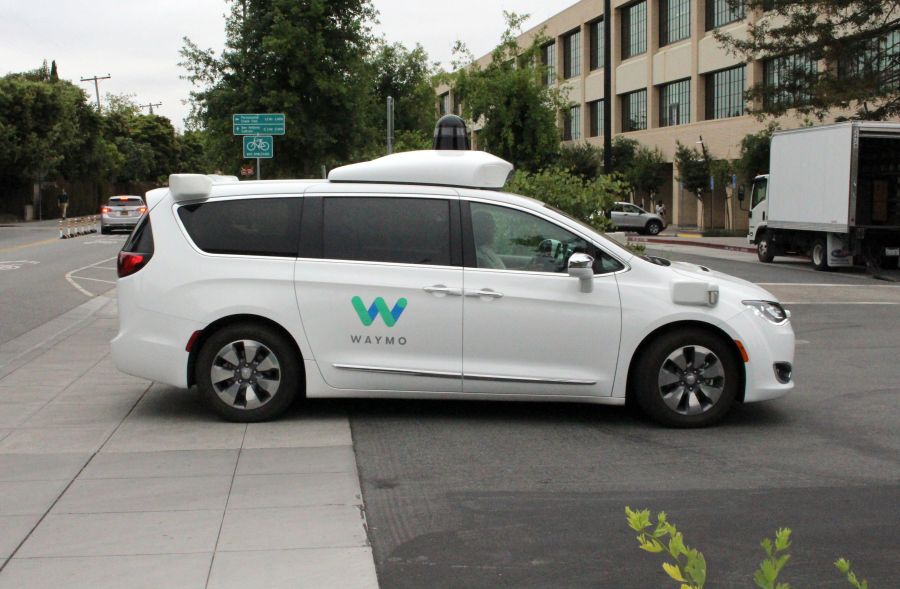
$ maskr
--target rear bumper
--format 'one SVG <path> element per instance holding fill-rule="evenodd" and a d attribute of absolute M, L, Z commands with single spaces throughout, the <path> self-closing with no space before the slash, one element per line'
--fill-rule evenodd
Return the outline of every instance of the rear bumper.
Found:
<path fill-rule="evenodd" d="M 138 222 L 142 216 L 117 217 L 119 216 L 112 217 L 104 214 L 105 215 L 101 215 L 101 224 L 105 227 L 129 227 L 133 228 Z"/>

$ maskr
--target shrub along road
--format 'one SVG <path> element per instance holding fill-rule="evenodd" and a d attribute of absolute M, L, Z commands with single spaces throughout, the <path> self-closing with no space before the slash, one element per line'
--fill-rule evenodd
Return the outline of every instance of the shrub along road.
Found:
<path fill-rule="evenodd" d="M 794 327 L 798 340 L 795 370 L 798 388 L 785 399 L 742 407 L 717 428 L 682 431 L 659 428 L 624 408 L 567 404 L 398 401 L 347 401 L 376 563 L 382 587 L 607 587 L 640 588 L 678 586 L 661 570 L 662 556 L 641 551 L 625 519 L 624 506 L 666 511 L 690 544 L 705 553 L 710 573 L 709 588 L 745 588 L 753 586 L 752 573 L 764 556 L 758 542 L 783 526 L 793 528 L 791 559 L 780 579 L 796 587 L 848 587 L 831 563 L 841 554 L 851 560 L 855 570 L 875 587 L 891 587 L 896 574 L 895 527 L 900 496 L 900 442 L 895 431 L 900 418 L 900 313 L 895 303 L 900 301 L 900 289 L 855 273 L 816 273 L 790 262 L 764 266 L 752 259 L 719 258 L 668 252 L 669 257 L 698 263 L 780 289 L 791 288 Z M 824 304 L 840 290 L 842 299 L 864 304 Z"/>

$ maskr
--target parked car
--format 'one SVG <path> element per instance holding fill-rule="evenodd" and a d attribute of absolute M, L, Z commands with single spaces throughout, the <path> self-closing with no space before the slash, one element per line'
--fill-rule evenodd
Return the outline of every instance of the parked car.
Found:
<path fill-rule="evenodd" d="M 105 205 L 101 207 L 101 233 L 108 234 L 114 229 L 125 229 L 129 231 L 133 230 L 140 218 L 147 210 L 144 200 L 139 196 L 129 196 L 112 196 Z"/>
<path fill-rule="evenodd" d="M 126 243 L 118 259 L 119 330 L 111 345 L 114 362 L 126 373 L 184 388 L 196 385 L 210 407 L 229 420 L 249 422 L 276 418 L 299 396 L 564 401 L 622 405 L 631 397 L 652 417 L 669 426 L 692 427 L 714 424 L 737 402 L 763 401 L 790 392 L 795 341 L 788 314 L 770 293 L 753 284 L 694 265 L 635 255 L 582 223 L 538 201 L 499 191 L 513 166 L 485 152 L 425 151 L 401 153 L 332 170 L 327 180 L 257 182 L 190 174 L 172 174 L 168 186 L 146 194 L 150 209 Z"/>
<path fill-rule="evenodd" d="M 659 215 L 648 212 L 638 206 L 631 203 L 623 202 L 615 202 L 611 208 L 610 213 L 610 218 L 617 228 L 621 230 L 626 230 L 635 231 L 652 235 L 658 235 L 666 226 L 666 221 Z"/>

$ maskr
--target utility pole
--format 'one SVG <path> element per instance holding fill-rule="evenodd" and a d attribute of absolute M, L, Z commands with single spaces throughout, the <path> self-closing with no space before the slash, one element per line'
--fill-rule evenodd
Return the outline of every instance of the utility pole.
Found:
<path fill-rule="evenodd" d="M 152 115 L 154 114 L 153 107 L 157 107 L 162 105 L 162 103 L 148 103 L 150 104 L 143 105 L 139 105 L 139 108 L 142 108 L 149 107 L 149 114 Z"/>
<path fill-rule="evenodd" d="M 95 86 L 96 100 L 97 108 L 99 113 L 101 108 L 99 94 L 99 80 L 111 79 L 111 75 L 107 74 L 106 76 L 100 77 L 96 76 L 89 78 L 81 78 L 80 81 L 83 82 L 93 81 Z"/>
<path fill-rule="evenodd" d="M 604 0 L 603 28 L 604 32 L 604 68 L 603 85 L 604 89 L 603 112 L 604 119 L 603 123 L 603 159 L 604 173 L 609 174 L 612 170 L 612 84 L 612 47 L 611 43 L 612 15 L 611 0 Z"/>
<path fill-rule="evenodd" d="M 387 110 L 387 129 L 386 133 L 387 141 L 387 154 L 389 155 L 393 153 L 394 131 L 394 101 L 392 97 L 388 95 L 386 108 Z"/>

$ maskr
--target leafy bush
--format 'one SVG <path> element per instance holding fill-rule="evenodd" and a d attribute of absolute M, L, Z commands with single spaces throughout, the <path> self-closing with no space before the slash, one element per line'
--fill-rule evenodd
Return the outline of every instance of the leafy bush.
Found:
<path fill-rule="evenodd" d="M 682 535 L 668 519 L 664 512 L 658 513 L 655 525 L 649 510 L 632 510 L 626 506 L 625 511 L 629 527 L 638 532 L 637 540 L 642 550 L 653 553 L 665 553 L 675 562 L 664 562 L 661 567 L 674 580 L 681 583 L 679 589 L 703 589 L 707 579 L 707 565 L 702 553 L 686 545 Z M 790 541 L 791 529 L 781 527 L 775 534 L 774 542 L 766 537 L 760 544 L 766 555 L 754 574 L 754 583 L 761 589 L 791 589 L 787 583 L 778 583 L 777 578 L 791 557 L 787 552 L 791 545 Z M 849 583 L 857 589 L 868 589 L 867 580 L 860 581 L 852 570 L 850 562 L 840 557 L 834 564 L 837 569 L 846 576 Z"/>
<path fill-rule="evenodd" d="M 612 202 L 622 199 L 628 192 L 628 185 L 614 176 L 601 176 L 591 181 L 556 167 L 552 167 L 536 173 L 517 171 L 511 176 L 504 188 L 505 191 L 535 198 L 563 211 L 601 231 L 610 226 L 610 222 L 602 212 L 609 209 Z"/>
<path fill-rule="evenodd" d="M 564 145 L 560 148 L 559 161 L 559 167 L 564 170 L 588 180 L 592 180 L 598 177 L 602 170 L 602 150 L 586 142 L 572 145 Z"/>

